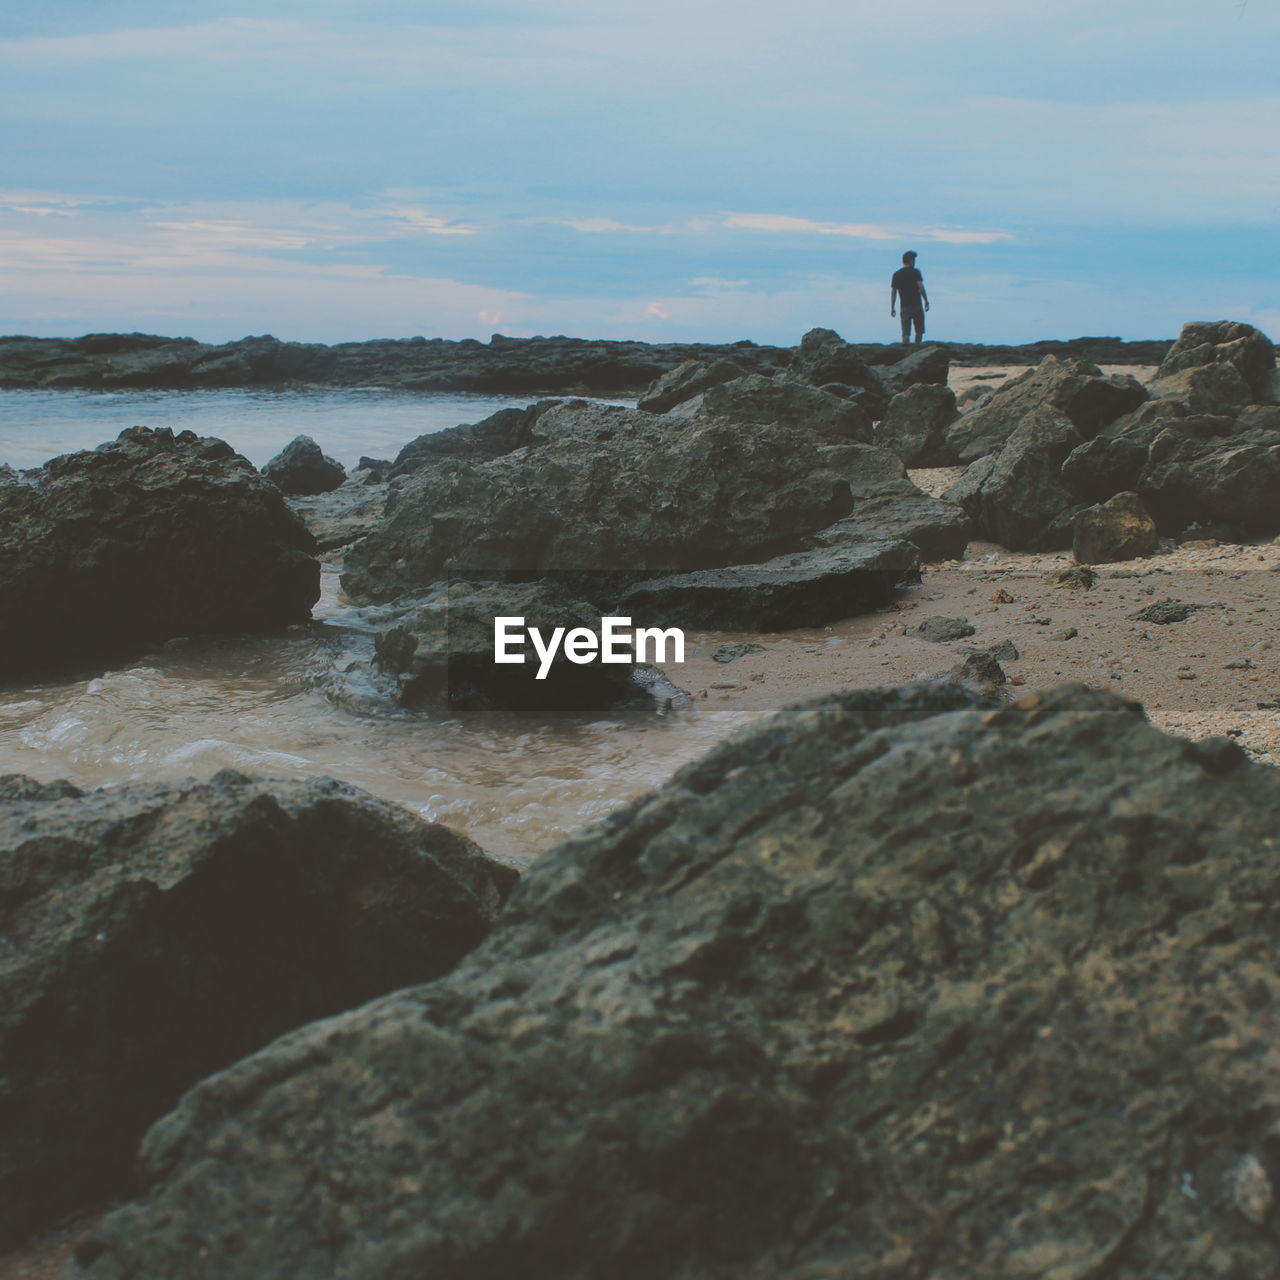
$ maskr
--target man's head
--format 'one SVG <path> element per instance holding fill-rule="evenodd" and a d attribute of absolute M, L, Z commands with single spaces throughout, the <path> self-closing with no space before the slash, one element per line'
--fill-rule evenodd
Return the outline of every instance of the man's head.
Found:
<path fill-rule="evenodd" d="M 915 251 L 906 251 L 902 256 L 902 261 L 905 266 L 913 266 L 918 255 Z"/>

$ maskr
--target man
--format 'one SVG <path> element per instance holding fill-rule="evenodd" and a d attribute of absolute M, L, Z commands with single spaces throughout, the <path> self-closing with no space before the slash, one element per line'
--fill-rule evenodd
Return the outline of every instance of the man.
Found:
<path fill-rule="evenodd" d="M 896 314 L 896 308 L 900 306 L 902 339 L 903 344 L 909 342 L 911 329 L 914 324 L 916 344 L 921 342 L 924 330 L 924 313 L 930 309 L 921 272 L 915 267 L 916 251 L 906 251 L 902 258 L 903 266 L 894 273 L 891 282 L 891 317 Z"/>

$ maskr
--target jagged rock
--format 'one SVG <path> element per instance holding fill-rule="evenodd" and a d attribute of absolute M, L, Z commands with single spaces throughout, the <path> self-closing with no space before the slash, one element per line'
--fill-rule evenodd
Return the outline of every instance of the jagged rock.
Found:
<path fill-rule="evenodd" d="M 950 358 L 945 348 L 927 344 L 915 349 L 909 355 L 893 364 L 876 370 L 888 394 L 893 397 L 911 387 L 921 385 L 934 385 L 946 387 L 949 375 Z"/>
<path fill-rule="evenodd" d="M 1193 417 L 1168 423 L 1152 440 L 1135 487 L 1160 529 L 1174 534 L 1192 522 L 1228 521 L 1242 525 L 1251 533 L 1269 533 L 1280 530 L 1280 506 L 1275 499 L 1280 490 L 1280 415 L 1266 406 L 1250 417 L 1234 423 L 1227 418 Z"/>
<path fill-rule="evenodd" d="M 348 553 L 343 585 L 357 603 L 383 601 L 422 590 L 458 571 L 608 571 L 637 577 L 754 561 L 800 546 L 805 536 L 848 514 L 853 506 L 848 483 L 825 462 L 810 434 L 778 426 L 680 419 L 613 406 L 563 404 L 540 414 L 536 429 L 545 441 L 478 464 L 447 460 L 400 481 L 390 492 L 385 522 Z"/>
<path fill-rule="evenodd" d="M 1247 381 L 1232 364 L 1224 363 L 1185 368 L 1173 374 L 1153 380 L 1149 388 L 1150 394 L 1163 400 L 1170 400 L 1183 404 L 1193 413 L 1234 416 L 1250 402 L 1253 393 Z"/>
<path fill-rule="evenodd" d="M 316 541 L 317 549 L 322 552 L 348 545 L 369 533 L 384 518 L 387 492 L 385 484 L 360 480 L 358 470 L 347 484 L 329 493 L 289 498 L 288 505 L 304 524 Z"/>
<path fill-rule="evenodd" d="M 376 628 L 376 664 L 395 678 L 397 702 L 415 708 L 446 700 L 450 709 L 577 709 L 601 706 L 639 697 L 643 692 L 634 681 L 635 663 L 572 662 L 561 645 L 544 677 L 539 679 L 540 661 L 527 640 L 520 650 L 526 660 L 521 664 L 495 663 L 495 617 L 522 617 L 548 639 L 556 628 L 585 628 L 599 635 L 601 610 L 573 596 L 554 583 L 453 583 L 442 584 L 421 599 L 399 603 L 393 616 L 384 613 Z"/>
<path fill-rule="evenodd" d="M 888 601 L 903 581 L 918 581 L 920 557 L 917 548 L 905 542 L 880 541 L 841 545 L 779 556 L 764 562 L 696 572 L 643 581 L 626 592 L 617 608 L 635 618 L 637 625 L 691 627 L 715 630 L 780 631 L 819 625 L 864 613 Z"/>
<path fill-rule="evenodd" d="M 311 495 L 328 493 L 342 486 L 346 479 L 345 470 L 337 461 L 323 454 L 318 444 L 307 435 L 297 436 L 277 455 L 262 466 L 261 472 L 287 495 Z"/>
<path fill-rule="evenodd" d="M 846 342 L 832 329 L 815 328 L 805 334 L 787 371 L 788 376 L 818 387 L 828 383 L 839 383 L 856 389 L 863 393 L 862 406 L 873 420 L 879 420 L 887 406 L 889 395 L 879 375 L 867 363 L 854 346 Z"/>
<path fill-rule="evenodd" d="M 469 839 L 338 782 L 256 781 L 228 770 L 207 783 L 132 785 L 84 793 L 64 782 L 46 786 L 21 777 L 0 778 L 0 838 L 4 935 L 0 971 L 0 1243 L 13 1243 L 69 1210 L 130 1190 L 134 1150 L 142 1134 L 189 1086 L 295 1026 L 348 1009 L 384 992 L 442 975 L 483 938 L 515 879 L 515 872 L 487 858 Z"/>
<path fill-rule="evenodd" d="M 524 407 L 499 410 L 477 424 L 465 424 L 419 436 L 401 449 L 389 473 L 389 479 L 412 473 L 431 463 L 452 459 L 470 462 L 482 462 L 510 453 L 531 443 L 535 423 L 542 412 L 562 402 L 548 399 Z"/>
<path fill-rule="evenodd" d="M 678 404 L 668 412 L 670 416 L 716 418 L 735 423 L 768 424 L 776 423 L 809 431 L 819 440 L 869 442 L 873 431 L 872 421 L 859 405 L 794 380 L 750 375 L 714 386 Z"/>
<path fill-rule="evenodd" d="M 959 415 L 954 394 L 947 386 L 922 384 L 910 386 L 894 395 L 875 433 L 875 444 L 894 452 L 907 467 L 939 467 L 956 465 L 959 460 L 947 440 L 947 430 Z"/>
<path fill-rule="evenodd" d="M 319 593 L 319 564 L 311 557 L 315 542 L 286 505 L 282 493 L 221 440 L 135 426 L 99 449 L 62 456 L 24 475 L 23 483 L 0 485 L 0 675 L 76 661 L 104 662 L 143 642 L 202 632 L 278 627 L 306 619 Z"/>
<path fill-rule="evenodd" d="M 661 413 L 713 387 L 748 375 L 751 371 L 738 362 L 727 360 L 718 360 L 712 362 L 688 361 L 665 373 L 645 390 L 638 400 L 636 407 L 647 412 Z"/>
<path fill-rule="evenodd" d="M 856 543 L 886 541 L 906 541 L 915 544 L 925 562 L 961 557 L 970 535 L 972 523 L 965 511 L 954 503 L 931 497 L 911 482 L 900 459 L 887 449 L 857 444 L 824 448 L 823 455 L 848 482 L 853 504 L 852 513 L 805 540 L 812 547 L 837 547 Z"/>
<path fill-rule="evenodd" d="M 973 463 L 943 497 L 965 508 L 976 528 L 992 540 L 1012 550 L 1052 550 L 1071 545 L 1071 519 L 1080 506 L 1059 475 L 1066 456 L 1080 443 L 1080 435 L 1064 414 L 1045 406 L 1031 411 L 998 452 Z"/>
<path fill-rule="evenodd" d="M 1166 354 L 1157 371 L 1157 382 L 1191 369 L 1217 365 L 1230 365 L 1240 374 L 1249 388 L 1253 401 L 1266 401 L 1271 375 L 1276 368 L 1275 349 L 1269 338 L 1254 327 L 1240 322 L 1218 321 L 1214 322 L 1191 322 L 1184 325 L 1178 339 Z"/>
<path fill-rule="evenodd" d="M 1189 417 L 1186 406 L 1174 401 L 1157 399 L 1146 402 L 1132 413 L 1123 416 L 1102 430 L 1098 435 L 1076 447 L 1064 462 L 1061 474 L 1064 481 L 1078 497 L 1092 503 L 1102 502 L 1119 492 L 1135 489 L 1152 440 L 1169 424 Z"/>
<path fill-rule="evenodd" d="M 1104 375 L 1095 364 L 1047 356 L 1040 364 L 998 388 L 986 402 L 958 418 L 948 432 L 947 439 L 957 458 L 965 464 L 1000 449 L 1021 423 L 1037 408 L 1046 407 L 1062 412 L 1082 437 L 1091 437 L 1116 418 L 1137 408 L 1149 394 L 1131 375 Z"/>
<path fill-rule="evenodd" d="M 1076 515 L 1073 526 L 1073 553 L 1076 560 L 1085 564 L 1105 563 L 1149 556 L 1156 548 L 1158 540 L 1156 524 L 1135 492 L 1121 492 L 1104 503 L 1089 508 Z"/>
<path fill-rule="evenodd" d="M 1280 1266 L 1275 1207 L 1258 1189 L 1280 1177 L 1267 1120 L 1275 1087 L 1275 833 L 1280 824 L 1280 779 L 1224 738 L 1195 744 L 1156 731 L 1131 702 L 1074 686 L 1000 705 L 956 687 L 853 691 L 795 708 L 728 743 L 534 864 L 491 937 L 448 977 L 299 1032 L 197 1086 L 145 1139 L 146 1198 L 113 1213 L 81 1244 L 74 1280 L 327 1276 L 382 1280 L 405 1276 L 679 1277 L 683 1280 L 806 1280 L 848 1276 L 1043 1277 L 1272 1276 Z"/>

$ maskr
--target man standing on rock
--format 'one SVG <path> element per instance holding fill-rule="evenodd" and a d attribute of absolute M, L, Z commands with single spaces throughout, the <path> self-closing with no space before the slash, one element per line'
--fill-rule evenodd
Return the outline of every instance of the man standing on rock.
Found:
<path fill-rule="evenodd" d="M 910 342 L 910 329 L 914 324 L 916 344 L 921 343 L 924 330 L 924 313 L 930 308 L 921 272 L 915 267 L 916 251 L 908 251 L 903 254 L 902 260 L 904 265 L 894 273 L 891 282 L 891 317 L 896 314 L 895 306 L 900 307 L 901 317 L 902 343 Z"/>

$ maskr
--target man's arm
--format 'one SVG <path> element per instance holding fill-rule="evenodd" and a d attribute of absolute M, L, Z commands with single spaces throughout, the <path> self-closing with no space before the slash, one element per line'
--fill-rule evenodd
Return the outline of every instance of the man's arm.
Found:
<path fill-rule="evenodd" d="M 929 302 L 922 275 L 918 280 L 920 294 L 925 312 L 929 310 Z"/>
<path fill-rule="evenodd" d="M 896 317 L 896 302 L 898 291 L 896 285 L 891 285 L 891 308 L 890 313 L 891 317 Z"/>

